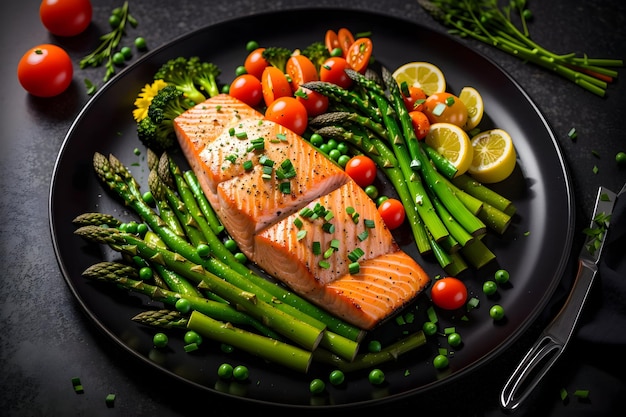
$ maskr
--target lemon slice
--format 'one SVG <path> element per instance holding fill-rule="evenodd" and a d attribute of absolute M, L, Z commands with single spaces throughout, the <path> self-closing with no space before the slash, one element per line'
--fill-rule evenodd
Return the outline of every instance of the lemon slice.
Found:
<path fill-rule="evenodd" d="M 484 183 L 492 183 L 499 182 L 507 178 L 514 170 L 516 163 L 516 153 L 511 136 L 505 131 L 501 129 L 493 129 L 478 134 L 471 139 L 471 143 L 473 150 L 473 156 L 471 164 L 468 169 L 468 173 L 478 181 Z"/>
<path fill-rule="evenodd" d="M 460 175 L 466 172 L 471 164 L 473 159 L 473 151 L 469 137 L 465 131 L 458 126 L 451 123 L 443 122 L 430 124 L 430 129 L 424 140 L 426 144 L 430 146 L 447 159 L 457 168 L 456 176 Z"/>
<path fill-rule="evenodd" d="M 392 76 L 400 86 L 404 81 L 410 86 L 420 87 L 427 96 L 446 91 L 446 83 L 444 75 L 440 69 L 435 65 L 428 62 L 410 62 L 401 66 L 394 71 Z"/>
<path fill-rule="evenodd" d="M 473 87 L 466 86 L 461 91 L 458 98 L 464 103 L 468 111 L 468 116 L 466 124 L 463 126 L 464 130 L 468 131 L 475 128 L 479 124 L 482 119 L 484 110 L 484 106 L 482 98 L 479 92 Z"/>

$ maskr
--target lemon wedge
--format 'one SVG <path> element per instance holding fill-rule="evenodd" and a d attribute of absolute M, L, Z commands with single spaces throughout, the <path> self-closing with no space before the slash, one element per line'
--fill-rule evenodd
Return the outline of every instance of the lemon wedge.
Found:
<path fill-rule="evenodd" d="M 493 129 L 478 134 L 471 138 L 471 145 L 473 149 L 473 156 L 471 164 L 468 169 L 468 173 L 479 182 L 486 183 L 494 183 L 499 182 L 507 178 L 514 170 L 516 163 L 516 153 L 511 136 L 505 131 L 501 129 Z"/>
<path fill-rule="evenodd" d="M 435 65 L 428 62 L 417 61 L 407 63 L 401 66 L 394 71 L 392 76 L 400 86 L 404 81 L 410 86 L 420 87 L 427 96 L 446 91 L 446 82 L 443 72 Z"/>
<path fill-rule="evenodd" d="M 468 111 L 468 117 L 464 127 L 463 125 L 464 130 L 469 131 L 477 127 L 482 119 L 484 111 L 484 106 L 482 97 L 476 89 L 472 87 L 466 86 L 461 91 L 458 97 L 465 105 Z"/>
<path fill-rule="evenodd" d="M 447 159 L 457 168 L 456 176 L 463 174 L 469 169 L 473 159 L 473 149 L 468 134 L 460 127 L 451 123 L 443 122 L 438 122 L 430 125 L 429 131 L 424 140 L 426 144 L 430 146 Z"/>

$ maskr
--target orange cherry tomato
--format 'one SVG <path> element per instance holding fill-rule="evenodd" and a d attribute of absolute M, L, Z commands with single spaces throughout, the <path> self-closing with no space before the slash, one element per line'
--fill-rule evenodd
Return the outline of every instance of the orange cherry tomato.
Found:
<path fill-rule="evenodd" d="M 427 116 L 421 111 L 415 111 L 408 112 L 411 118 L 412 125 L 415 131 L 416 137 L 420 140 L 425 138 L 429 131 L 430 127 L 430 123 Z"/>
<path fill-rule="evenodd" d="M 439 122 L 445 122 L 454 124 L 460 127 L 464 126 L 468 117 L 468 110 L 464 103 L 456 96 L 450 93 L 444 92 L 434 94 L 428 97 L 424 103 L 424 112 L 428 118 L 431 124 Z"/>
<path fill-rule="evenodd" d="M 439 307 L 446 310 L 455 310 L 464 306 L 467 298 L 467 289 L 464 283 L 459 279 L 452 277 L 444 277 L 435 281 L 431 289 L 431 298 L 434 304 Z"/>
<path fill-rule="evenodd" d="M 303 104 L 293 97 L 280 97 L 273 101 L 267 108 L 265 114 L 265 118 L 275 122 L 291 130 L 298 135 L 302 135 L 306 129 L 308 124 L 308 117 L 306 109 Z"/>
<path fill-rule="evenodd" d="M 426 97 L 425 92 L 419 87 L 414 86 L 410 86 L 408 89 L 408 96 L 403 94 L 403 100 L 408 111 L 423 111 L 424 104 Z"/>
<path fill-rule="evenodd" d="M 352 69 L 362 74 L 366 71 L 372 54 L 373 44 L 370 38 L 360 38 L 354 41 L 348 50 L 346 55 L 346 59 L 350 65 Z"/>
<path fill-rule="evenodd" d="M 301 84 L 311 81 L 317 81 L 319 77 L 317 70 L 313 62 L 307 57 L 303 55 L 293 55 L 288 60 L 286 64 L 286 72 L 290 79 L 292 91 L 297 91 Z"/>
<path fill-rule="evenodd" d="M 337 35 L 339 45 L 343 52 L 343 56 L 346 57 L 351 46 L 355 42 L 355 38 L 350 30 L 344 27 L 338 30 Z"/>
<path fill-rule="evenodd" d="M 280 97 L 291 96 L 293 93 L 291 86 L 285 74 L 279 69 L 273 66 L 269 66 L 264 69 L 261 79 L 263 99 L 266 105 L 270 105 L 275 100 Z"/>
<path fill-rule="evenodd" d="M 364 188 L 373 183 L 377 174 L 377 167 L 375 162 L 370 158 L 364 155 L 356 155 L 349 159 L 344 168 L 345 172 L 361 187 Z"/>
<path fill-rule="evenodd" d="M 334 30 L 330 29 L 326 31 L 325 38 L 325 45 L 330 54 L 331 53 L 332 53 L 335 48 L 341 48 L 339 42 L 337 33 Z"/>
<path fill-rule="evenodd" d="M 382 202 L 378 208 L 378 212 L 379 212 L 384 222 L 388 229 L 392 230 L 397 228 L 402 225 L 405 219 L 406 215 L 404 207 L 402 203 L 398 200 L 394 198 L 388 198 Z"/>
<path fill-rule="evenodd" d="M 23 56 L 18 63 L 17 72 L 18 79 L 23 88 L 31 94 L 40 97 L 50 97 L 58 95 L 65 91 L 72 82 L 73 72 L 73 66 L 71 58 L 65 50 L 58 46 L 50 44 L 42 44 L 29 49 Z"/>
<path fill-rule="evenodd" d="M 351 68 L 346 59 L 341 57 L 330 57 L 324 62 L 320 68 L 320 80 L 323 81 L 333 83 L 343 88 L 347 88 L 351 86 L 353 82 L 344 71 Z"/>
<path fill-rule="evenodd" d="M 84 31 L 90 25 L 92 18 L 92 5 L 90 0 L 43 0 L 40 5 L 39 12 L 41 21 L 48 31 L 55 35 L 65 37 L 70 36 L 74 36 Z"/>
<path fill-rule="evenodd" d="M 312 117 L 319 115 L 327 111 L 329 105 L 329 101 L 328 97 L 320 93 L 311 90 L 301 86 L 296 92 L 295 95 L 296 99 L 302 103 L 305 107 L 307 111 L 308 116 Z"/>
<path fill-rule="evenodd" d="M 261 81 L 256 77 L 250 74 L 242 74 L 235 78 L 231 84 L 229 90 L 229 94 L 234 97 L 253 107 L 257 106 L 263 98 Z"/>
<path fill-rule="evenodd" d="M 244 62 L 244 66 L 247 73 L 255 76 L 260 80 L 264 69 L 269 66 L 269 64 L 262 55 L 262 54 L 265 49 L 266 48 L 260 47 L 249 53 Z"/>

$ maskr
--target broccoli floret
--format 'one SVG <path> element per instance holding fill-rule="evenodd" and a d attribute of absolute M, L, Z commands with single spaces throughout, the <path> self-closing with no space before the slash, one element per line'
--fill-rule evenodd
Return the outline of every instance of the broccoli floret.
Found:
<path fill-rule="evenodd" d="M 292 54 L 291 50 L 284 47 L 266 47 L 262 53 L 262 57 L 271 65 L 279 69 L 283 72 L 285 72 L 286 66 L 287 61 Z"/>
<path fill-rule="evenodd" d="M 209 97 L 213 97 L 219 94 L 219 88 L 217 83 L 217 79 L 221 72 L 220 68 L 216 65 L 210 62 L 203 62 L 196 56 L 188 59 L 187 66 L 194 83 L 203 89 Z"/>
<path fill-rule="evenodd" d="M 138 123 L 137 128 L 138 137 L 147 147 L 158 153 L 160 153 L 172 147 L 176 142 L 176 138 L 173 126 L 173 120 L 182 113 L 196 104 L 184 96 L 184 93 L 173 85 L 169 84 L 163 88 L 154 96 L 148 109 L 148 115 Z"/>
<path fill-rule="evenodd" d="M 331 56 L 330 53 L 324 43 L 317 41 L 311 44 L 302 50 L 301 49 L 301 54 L 305 56 L 311 60 L 315 66 L 318 71 L 319 71 L 324 62 Z"/>
<path fill-rule="evenodd" d="M 187 98 L 197 104 L 206 100 L 206 98 L 199 90 L 194 83 L 194 81 L 188 67 L 188 60 L 182 56 L 174 59 L 169 60 L 158 69 L 154 76 L 154 79 L 161 79 L 169 84 L 173 85 L 179 90 L 184 93 Z"/>

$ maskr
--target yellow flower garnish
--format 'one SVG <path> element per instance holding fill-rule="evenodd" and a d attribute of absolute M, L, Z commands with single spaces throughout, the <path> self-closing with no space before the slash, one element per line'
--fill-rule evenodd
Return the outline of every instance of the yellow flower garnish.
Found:
<path fill-rule="evenodd" d="M 150 105 L 153 98 L 158 92 L 160 90 L 168 84 L 164 80 L 159 79 L 150 84 L 146 84 L 142 89 L 140 93 L 134 103 L 135 107 L 136 107 L 133 111 L 133 116 L 135 121 L 139 122 L 147 117 L 148 109 Z"/>

